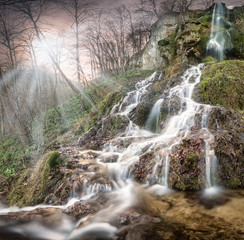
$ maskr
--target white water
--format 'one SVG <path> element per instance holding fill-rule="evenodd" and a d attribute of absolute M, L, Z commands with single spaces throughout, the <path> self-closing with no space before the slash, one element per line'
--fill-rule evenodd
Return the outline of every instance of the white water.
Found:
<path fill-rule="evenodd" d="M 151 133 L 135 125 L 131 120 L 124 136 L 114 139 L 106 144 L 103 151 L 107 153 L 118 154 L 119 156 L 117 161 L 112 163 L 107 163 L 106 167 L 110 176 L 115 180 L 118 185 L 123 186 L 126 180 L 131 178 L 131 170 L 140 157 L 147 152 L 152 150 L 159 153 L 156 162 L 148 183 L 152 178 L 154 183 L 158 183 L 167 188 L 168 186 L 168 177 L 170 165 L 170 154 L 174 146 L 179 144 L 185 137 L 189 137 L 193 134 L 191 128 L 196 125 L 195 116 L 200 114 L 201 118 L 201 123 L 198 137 L 204 138 L 205 146 L 205 157 L 206 167 L 204 174 L 206 177 L 206 187 L 213 187 L 213 175 L 214 171 L 212 169 L 216 161 L 216 157 L 214 151 L 210 147 L 213 137 L 208 128 L 208 115 L 212 106 L 197 103 L 192 100 L 192 93 L 196 84 L 200 82 L 202 64 L 192 67 L 186 71 L 182 77 L 182 83 L 169 90 L 166 97 L 169 101 L 175 97 L 179 97 L 181 108 L 177 114 L 169 118 L 163 130 L 159 129 L 160 114 L 160 107 L 164 100 L 160 99 L 156 102 L 149 116 L 146 126 L 155 124 L 153 130 L 157 129 L 160 134 Z M 118 106 L 119 111 L 116 113 L 122 115 L 129 117 L 132 110 L 138 105 L 145 94 L 149 85 L 148 81 L 141 81 L 137 86 L 136 90 L 128 93 Z M 128 141 L 132 137 L 132 143 L 127 147 L 118 147 L 120 141 Z M 132 95 L 137 98 L 128 97 Z"/>
<path fill-rule="evenodd" d="M 231 23 L 227 21 L 226 17 L 226 15 L 228 19 L 228 8 L 227 11 L 222 3 L 216 3 L 214 7 L 214 9 L 212 17 L 211 32 L 210 39 L 207 45 L 207 55 L 209 55 L 218 59 L 218 61 L 223 61 L 225 58 L 225 50 L 227 50 L 233 48 L 233 46 L 230 32 L 232 31 L 232 27 Z"/>
<path fill-rule="evenodd" d="M 147 129 L 153 132 L 157 132 L 159 131 L 160 109 L 161 105 L 163 101 L 163 99 L 159 99 L 155 104 L 152 109 L 150 114 L 146 123 L 146 129 Z"/>
<path fill-rule="evenodd" d="M 98 165 L 102 166 L 112 184 L 101 184 L 97 183 L 89 185 L 87 181 L 83 179 L 82 193 L 73 191 L 73 197 L 67 205 L 63 206 L 55 206 L 54 208 L 66 209 L 77 201 L 90 199 L 96 197 L 97 193 L 104 192 L 112 199 L 109 205 L 104 209 L 99 211 L 94 217 L 92 223 L 83 228 L 76 229 L 72 232 L 75 227 L 72 223 L 69 227 L 71 234 L 68 238 L 58 237 L 60 239 L 75 239 L 80 237 L 89 232 L 94 232 L 95 235 L 107 234 L 109 237 L 113 237 L 117 232 L 117 228 L 105 223 L 134 205 L 140 193 L 138 185 L 133 182 L 133 176 L 131 171 L 142 155 L 150 151 L 157 153 L 152 174 L 146 179 L 147 183 L 144 187 L 148 188 L 148 192 L 160 195 L 166 194 L 170 192 L 168 185 L 168 178 L 170 167 L 170 154 L 174 146 L 178 144 L 186 137 L 190 137 L 193 134 L 191 128 L 196 125 L 195 116 L 200 114 L 202 119 L 198 137 L 204 138 L 205 144 L 205 156 L 206 168 L 204 171 L 206 178 L 206 187 L 212 190 L 213 184 L 213 169 L 216 159 L 214 152 L 211 148 L 211 144 L 213 137 L 208 128 L 208 114 L 212 106 L 197 103 L 192 100 L 192 93 L 195 86 L 200 81 L 202 64 L 192 67 L 186 71 L 182 77 L 182 83 L 169 90 L 165 95 L 166 99 L 170 100 L 177 96 L 180 100 L 180 104 L 181 108 L 177 114 L 169 118 L 163 129 L 159 129 L 160 115 L 160 107 L 163 102 L 163 98 L 158 100 L 153 108 L 148 121 L 156 121 L 157 134 L 140 128 L 130 119 L 130 114 L 138 105 L 146 94 L 150 85 L 159 78 L 157 72 L 149 78 L 139 82 L 135 86 L 135 90 L 128 93 L 116 106 L 111 113 L 121 115 L 129 118 L 130 122 L 125 133 L 105 144 L 96 161 Z M 53 206 L 44 206 L 39 206 L 23 208 L 12 208 L 0 210 L 0 214 L 7 214 L 13 212 L 31 211 L 37 208 L 50 208 Z M 59 228 L 58 228 L 52 230 L 53 239 L 58 236 L 63 235 Z M 115 154 L 117 160 L 110 162 L 104 161 L 104 158 Z M 24 234 L 28 234 L 31 225 L 26 225 L 26 230 L 22 229 Z M 40 229 L 44 227 L 41 225 L 35 236 L 40 237 Z M 79 222 L 83 222 L 82 218 Z"/>

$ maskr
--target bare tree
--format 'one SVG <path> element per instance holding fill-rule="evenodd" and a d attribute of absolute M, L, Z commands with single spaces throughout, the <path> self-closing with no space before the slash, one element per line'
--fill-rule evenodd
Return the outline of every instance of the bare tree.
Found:
<path fill-rule="evenodd" d="M 5 67 L 5 69 L 15 69 L 20 61 L 20 59 L 18 59 L 18 54 L 21 48 L 22 44 L 22 43 L 19 36 L 26 30 L 21 26 L 21 21 L 19 21 L 15 18 L 11 18 L 12 14 L 12 9 L 8 7 L 1 6 L 0 9 L 0 43 L 2 54 L 6 57 L 2 57 L 1 61 L 2 67 Z"/>
<path fill-rule="evenodd" d="M 21 16 L 20 17 L 24 18 L 26 23 L 26 24 L 31 25 L 37 39 L 41 42 L 45 43 L 45 37 L 42 30 L 41 26 L 41 22 L 42 18 L 46 13 L 48 9 L 47 1 L 45 0 L 35 0 L 33 1 L 29 1 L 25 2 L 17 3 L 14 4 L 17 14 L 18 12 Z M 45 50 L 53 63 L 59 72 L 61 76 L 66 82 L 72 90 L 78 94 L 81 94 L 84 100 L 85 99 L 88 103 L 92 104 L 89 100 L 83 93 L 80 89 L 75 86 L 72 82 L 65 74 L 62 70 L 59 64 L 56 60 L 54 55 L 53 54 L 51 49 L 50 49 L 46 46 Z"/>
<path fill-rule="evenodd" d="M 92 20 L 86 32 L 86 46 L 90 53 L 91 63 L 93 70 L 92 74 L 95 75 L 94 71 L 107 75 L 120 73 L 124 71 L 129 58 L 143 48 L 150 35 L 150 26 L 146 20 L 138 18 L 138 12 L 135 18 L 132 11 L 123 5 L 113 9 L 108 13 L 100 12 L 97 17 Z M 108 15 L 111 17 L 108 19 Z M 139 13 L 141 16 L 142 12 Z"/>
<path fill-rule="evenodd" d="M 209 8 L 211 6 L 215 3 L 215 0 L 201 0 L 199 3 L 199 5 L 203 7 L 205 9 Z"/>
<path fill-rule="evenodd" d="M 136 12 L 143 12 L 154 17 L 155 17 L 156 20 L 160 19 L 161 14 L 162 14 L 160 6 L 160 0 L 139 0 L 139 2 L 138 6 L 136 10 Z"/>
<path fill-rule="evenodd" d="M 74 0 L 66 1 L 68 0 L 64 0 L 59 2 L 59 4 L 61 3 L 64 9 L 72 19 L 72 27 L 74 31 L 75 39 L 75 51 L 74 58 L 76 62 L 77 78 L 80 84 L 81 83 L 83 79 L 87 85 L 87 80 L 86 78 L 80 62 L 80 44 L 81 46 L 80 39 L 80 28 L 81 26 L 87 18 L 88 16 L 88 12 L 94 4 L 94 1 L 88 0 Z"/>

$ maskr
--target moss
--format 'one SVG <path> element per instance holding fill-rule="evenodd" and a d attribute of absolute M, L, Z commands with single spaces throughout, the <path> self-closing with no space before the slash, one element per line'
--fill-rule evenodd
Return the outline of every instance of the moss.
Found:
<path fill-rule="evenodd" d="M 178 75 L 181 74 L 184 68 L 184 64 L 182 63 L 174 63 L 174 64 L 169 66 L 165 71 L 165 77 L 168 78 L 173 78 L 173 77 Z"/>
<path fill-rule="evenodd" d="M 52 185 L 56 185 L 59 180 L 64 178 L 62 174 L 58 168 L 53 167 L 59 165 L 63 162 L 63 159 L 59 158 L 59 153 L 55 152 L 51 152 L 46 154 L 42 156 L 38 162 L 33 170 L 28 169 L 20 175 L 18 179 L 14 184 L 13 188 L 9 194 L 8 198 L 10 205 L 24 206 L 29 205 L 35 205 L 41 203 L 43 203 L 46 197 L 50 192 L 50 188 L 52 188 Z"/>
<path fill-rule="evenodd" d="M 192 153 L 188 153 L 186 157 L 189 161 L 195 161 L 193 160 L 198 159 L 198 157 L 196 153 L 190 152 Z"/>
<path fill-rule="evenodd" d="M 244 105 L 244 101 L 243 97 L 244 87 L 243 83 L 244 79 L 244 61 L 234 60 L 225 61 L 218 63 L 208 64 L 204 69 L 202 73 L 201 81 L 200 85 L 203 99 L 203 102 L 208 104 L 219 105 L 229 108 L 239 110 L 243 110 Z"/>
<path fill-rule="evenodd" d="M 166 46 L 170 44 L 170 41 L 167 39 L 163 39 L 159 41 L 158 42 L 159 47 L 161 47 Z"/>
<path fill-rule="evenodd" d="M 216 59 L 210 56 L 207 57 L 203 59 L 203 63 L 215 63 L 218 61 Z"/>
<path fill-rule="evenodd" d="M 201 37 L 201 38 L 197 46 L 197 48 L 200 52 L 203 56 L 204 55 L 206 51 L 207 45 L 210 39 L 210 37 L 208 36 L 205 36 Z"/>
<path fill-rule="evenodd" d="M 48 165 L 51 169 L 58 165 L 63 161 L 61 160 L 63 159 L 59 158 L 60 154 L 59 152 L 55 152 L 51 153 L 51 154 L 48 160 Z"/>
<path fill-rule="evenodd" d="M 208 28 L 209 27 L 209 23 L 205 22 L 201 24 L 202 26 Z"/>
<path fill-rule="evenodd" d="M 241 181 L 236 177 L 232 176 L 229 181 L 227 185 L 227 187 L 233 188 L 237 188 L 238 187 L 241 185 Z"/>

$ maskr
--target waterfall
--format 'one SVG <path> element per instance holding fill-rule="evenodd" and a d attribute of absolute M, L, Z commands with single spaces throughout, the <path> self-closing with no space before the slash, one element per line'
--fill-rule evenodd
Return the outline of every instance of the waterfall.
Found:
<path fill-rule="evenodd" d="M 208 116 L 211 109 L 210 105 L 201 104 L 196 102 L 192 99 L 192 93 L 196 84 L 200 82 L 201 70 L 204 64 L 199 64 L 197 67 L 193 66 L 184 73 L 182 77 L 182 83 L 169 90 L 168 94 L 166 97 L 170 103 L 176 97 L 180 99 L 180 104 L 181 108 L 178 113 L 169 118 L 165 126 L 161 131 L 160 135 L 149 141 L 154 142 L 154 146 L 160 147 L 161 151 L 158 161 L 155 165 L 151 177 L 152 179 L 156 179 L 156 182 L 165 186 L 166 188 L 168 185 L 168 177 L 170 166 L 170 154 L 174 146 L 180 144 L 183 139 L 187 137 L 191 137 L 192 133 L 191 129 L 196 125 L 195 116 L 200 115 L 201 117 L 201 121 L 199 125 L 199 137 L 203 138 L 205 148 L 204 152 L 205 152 L 205 185 L 208 189 L 214 185 L 214 167 L 216 164 L 217 159 L 215 155 L 214 150 L 210 149 L 211 142 L 215 139 L 208 129 Z M 165 99 L 160 99 L 154 105 L 148 118 L 146 126 L 154 126 L 151 130 L 154 131 L 156 126 L 159 126 L 160 106 Z M 164 145 L 161 148 L 161 146 L 163 141 Z"/>
<path fill-rule="evenodd" d="M 159 99 L 155 104 L 153 107 L 153 108 L 146 123 L 146 129 L 147 129 L 153 132 L 158 132 L 159 130 L 160 111 L 160 108 L 163 101 L 163 99 Z"/>
<path fill-rule="evenodd" d="M 197 134 L 205 141 L 204 150 L 205 164 L 206 168 L 202 170 L 205 176 L 205 185 L 208 192 L 212 194 L 214 183 L 214 172 L 217 159 L 211 145 L 214 138 L 208 129 L 208 115 L 211 109 L 210 105 L 201 104 L 196 102 L 192 99 L 192 93 L 195 86 L 200 81 L 203 64 L 198 65 L 190 67 L 182 76 L 182 82 L 178 85 L 165 92 L 163 99 L 158 99 L 153 107 L 146 124 L 154 127 L 149 131 L 141 128 L 134 123 L 131 118 L 131 113 L 145 97 L 151 84 L 158 79 L 159 73 L 154 73 L 150 78 L 140 81 L 135 85 L 135 89 L 122 98 L 111 113 L 123 116 L 129 118 L 129 123 L 125 132 L 107 142 L 103 147 L 102 151 L 96 151 L 96 156 L 94 160 L 97 166 L 101 166 L 100 172 L 106 175 L 106 181 L 89 181 L 96 173 L 93 167 L 87 172 L 80 171 L 77 176 L 77 183 L 73 183 L 72 199 L 64 206 L 38 206 L 20 209 L 18 208 L 0 209 L 0 214 L 7 214 L 24 211 L 32 211 L 38 208 L 57 208 L 63 210 L 68 208 L 77 202 L 84 201 L 95 201 L 99 193 L 103 193 L 110 198 L 109 204 L 97 212 L 91 223 L 83 227 L 76 228 L 82 221 L 86 221 L 86 217 L 80 219 L 76 226 L 70 220 L 70 225 L 65 234 L 71 233 L 72 237 L 68 239 L 73 239 L 73 234 L 81 234 L 89 228 L 94 232 L 96 227 L 101 225 L 106 228 L 107 232 L 113 236 L 117 230 L 109 225 L 102 225 L 124 212 L 129 208 L 133 207 L 140 193 L 140 188 L 133 180 L 134 174 L 133 170 L 139 163 L 142 157 L 149 153 L 154 153 L 155 157 L 146 161 L 151 161 L 152 167 L 152 171 L 146 179 L 145 187 L 146 191 L 161 195 L 170 193 L 168 185 L 170 169 L 171 169 L 171 154 L 175 146 L 179 145 L 186 137 L 192 137 L 192 127 L 198 124 L 200 129 Z M 167 100 L 172 103 L 175 96 L 179 100 L 180 110 L 173 115 L 173 105 L 170 106 L 171 116 L 169 116 L 163 129 L 160 128 L 160 107 Z M 67 239 L 63 235 L 63 228 L 52 229 L 52 234 L 56 234 L 54 239 Z M 38 237 L 41 228 L 47 233 L 47 229 L 37 224 L 35 229 L 33 229 L 33 235 Z M 196 115 L 200 115 L 201 119 L 200 123 L 194 119 Z M 113 161 L 104 161 L 104 159 L 112 157 Z M 28 229 L 23 232 L 28 235 Z M 143 169 L 147 167 L 143 165 Z"/>
<path fill-rule="evenodd" d="M 170 155 L 175 146 L 179 145 L 183 139 L 192 137 L 192 128 L 198 124 L 200 128 L 198 136 L 202 138 L 204 142 L 205 164 L 206 168 L 202 170 L 205 177 L 205 185 L 207 189 L 214 185 L 214 174 L 213 167 L 215 166 L 216 158 L 214 151 L 211 148 L 211 144 L 214 138 L 208 129 L 208 116 L 211 109 L 210 105 L 201 104 L 196 102 L 192 99 L 192 93 L 194 88 L 200 81 L 203 64 L 198 65 L 190 67 L 182 76 L 182 82 L 178 85 L 165 92 L 163 99 L 158 99 L 154 105 L 150 113 L 146 123 L 146 130 L 139 127 L 130 119 L 131 113 L 143 99 L 148 91 L 148 87 L 157 79 L 157 73 L 153 74 L 150 78 L 140 81 L 135 85 L 135 89 L 127 94 L 116 106 L 111 113 L 126 116 L 129 120 L 129 124 L 124 134 L 106 143 L 103 149 L 103 154 L 114 154 L 119 156 L 115 162 L 110 163 L 106 163 L 106 168 L 111 179 L 120 187 L 125 186 L 127 181 L 130 181 L 133 176 L 132 169 L 138 162 L 141 156 L 146 153 L 151 151 L 157 154 L 152 172 L 147 179 L 148 184 L 154 183 L 162 186 L 168 189 L 168 178 L 170 170 Z M 171 113 L 167 120 L 163 129 L 160 126 L 160 110 L 161 106 L 166 100 L 172 104 L 175 98 L 179 99 L 179 103 L 180 109 L 175 114 Z M 195 119 L 198 114 L 202 118 L 199 124 Z M 169 107 L 169 112 L 173 110 L 173 105 Z M 128 143 L 130 144 L 121 144 L 122 142 Z"/>
<path fill-rule="evenodd" d="M 210 39 L 207 45 L 207 55 L 215 58 L 219 61 L 223 61 L 225 58 L 225 51 L 228 50 L 232 49 L 233 47 L 231 36 L 232 27 L 231 23 L 227 20 L 228 18 L 228 8 L 226 12 L 226 7 L 221 3 L 216 3 L 213 12 L 212 17 L 211 32 Z"/>

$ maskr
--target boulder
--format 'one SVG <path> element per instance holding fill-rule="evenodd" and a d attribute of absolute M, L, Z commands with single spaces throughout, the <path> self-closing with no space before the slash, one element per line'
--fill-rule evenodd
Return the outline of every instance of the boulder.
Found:
<path fill-rule="evenodd" d="M 226 187 L 233 188 L 244 187 L 244 150 L 243 135 L 241 140 L 241 137 L 237 134 L 233 132 L 222 131 L 215 135 L 214 149 L 216 156 L 218 160 L 217 175 L 217 180 L 218 184 Z"/>
<path fill-rule="evenodd" d="M 168 183 L 169 187 L 180 190 L 197 190 L 201 189 L 205 187 L 205 175 L 204 171 L 205 167 L 204 152 L 204 140 L 200 138 L 189 138 L 184 140 L 177 146 L 176 146 L 170 155 L 170 166 L 168 179 Z"/>

